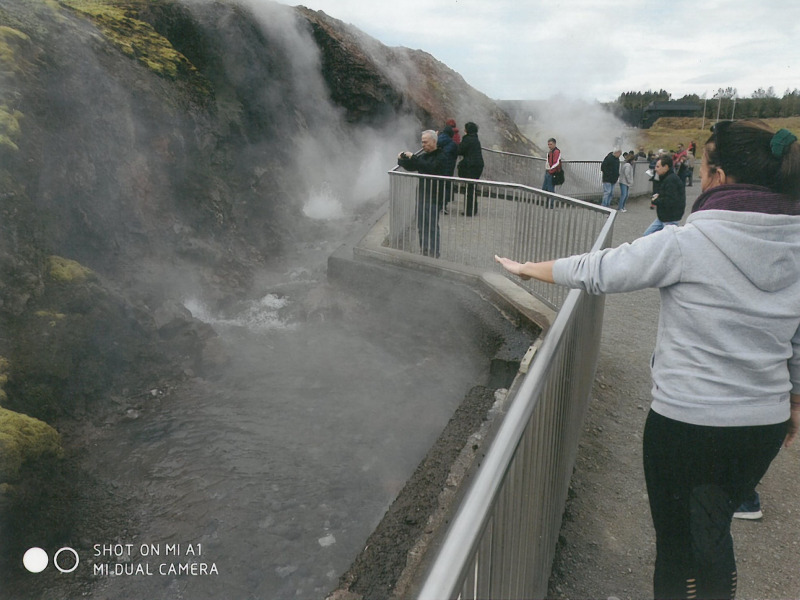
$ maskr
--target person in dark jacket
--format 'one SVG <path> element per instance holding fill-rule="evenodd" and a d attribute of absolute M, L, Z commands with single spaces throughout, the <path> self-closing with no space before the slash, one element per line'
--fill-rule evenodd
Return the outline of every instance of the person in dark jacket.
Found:
<path fill-rule="evenodd" d="M 679 225 L 684 213 L 686 201 L 685 196 L 685 186 L 673 169 L 673 160 L 669 154 L 662 154 L 656 163 L 655 170 L 659 179 L 656 185 L 656 192 L 653 196 L 652 202 L 656 205 L 657 217 L 644 233 L 644 236 L 661 230 L 667 225 Z"/>
<path fill-rule="evenodd" d="M 463 156 L 462 160 L 458 164 L 458 176 L 462 178 L 471 179 L 479 179 L 482 173 L 484 167 L 484 163 L 481 146 L 478 136 L 478 125 L 472 122 L 465 123 L 465 134 L 458 148 L 458 155 Z M 475 183 L 468 183 L 466 187 L 466 201 L 464 214 L 467 216 L 473 216 L 477 211 L 477 202 L 475 199 Z"/>
<path fill-rule="evenodd" d="M 449 126 L 445 126 L 443 130 L 438 133 L 437 142 L 438 148 L 442 150 L 446 163 L 447 175 L 452 177 L 455 172 L 456 165 L 458 154 L 458 146 L 453 140 L 453 129 Z"/>
<path fill-rule="evenodd" d="M 439 212 L 444 205 L 445 197 L 445 182 L 440 179 L 422 178 L 419 183 L 416 214 L 420 248 L 423 255 L 438 258 L 440 254 L 440 243 Z M 401 152 L 398 156 L 398 165 L 409 171 L 416 171 L 424 175 L 452 176 L 452 169 L 443 151 L 437 144 L 437 133 L 432 130 L 422 131 L 421 140 L 423 152 L 419 154 L 415 154 L 409 151 Z"/>
<path fill-rule="evenodd" d="M 619 178 L 620 166 L 620 162 L 619 158 L 621 154 L 621 150 L 616 148 L 607 155 L 602 162 L 601 167 L 603 190 L 602 206 L 606 207 L 610 207 L 614 187 Z"/>
<path fill-rule="evenodd" d="M 447 176 L 452 177 L 455 173 L 456 165 L 458 158 L 458 146 L 453 139 L 453 128 L 447 124 L 438 134 L 437 143 L 438 148 L 442 150 L 446 164 Z M 442 209 L 445 214 L 448 214 L 447 207 L 452 200 L 452 182 L 447 181 L 444 185 L 444 203 Z"/>

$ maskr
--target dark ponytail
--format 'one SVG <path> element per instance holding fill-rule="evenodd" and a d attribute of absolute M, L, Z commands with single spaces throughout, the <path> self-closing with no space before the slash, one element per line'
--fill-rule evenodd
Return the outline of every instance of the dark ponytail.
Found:
<path fill-rule="evenodd" d="M 706 143 L 706 159 L 710 168 L 720 168 L 737 183 L 757 185 L 800 199 L 800 145 L 795 135 L 783 128 L 776 134 L 761 120 L 740 120 L 738 121 L 721 121 L 714 125 L 711 136 Z"/>

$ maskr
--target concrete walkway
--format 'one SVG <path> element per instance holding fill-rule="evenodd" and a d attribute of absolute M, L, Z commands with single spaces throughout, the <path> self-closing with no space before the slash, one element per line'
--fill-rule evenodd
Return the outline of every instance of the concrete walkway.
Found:
<path fill-rule="evenodd" d="M 576 599 L 597 598 L 639 599 L 652 597 L 651 577 L 654 560 L 654 539 L 641 462 L 641 436 L 650 401 L 649 360 L 655 341 L 660 296 L 654 289 L 640 292 L 609 296 L 606 303 L 601 351 L 593 396 L 582 437 L 551 584 L 551 597 Z M 738 598 L 800 598 L 800 569 L 796 566 L 800 548 L 798 540 L 800 481 L 797 477 L 799 445 L 780 453 L 759 488 L 764 506 L 764 519 L 756 522 L 735 521 L 733 526 L 739 575 Z M 628 212 L 620 214 L 615 224 L 614 245 L 633 240 L 643 232 L 656 214 L 649 207 L 649 198 L 641 197 L 628 202 Z M 700 190 L 698 181 L 687 190 L 687 215 Z"/>

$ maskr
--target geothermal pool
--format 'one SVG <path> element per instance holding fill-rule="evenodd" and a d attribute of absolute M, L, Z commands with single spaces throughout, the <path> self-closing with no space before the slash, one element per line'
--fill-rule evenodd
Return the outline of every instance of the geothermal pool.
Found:
<path fill-rule="evenodd" d="M 132 544 L 129 554 L 90 556 L 89 563 L 106 565 L 110 573 L 95 575 L 97 592 L 110 600 L 149 598 L 216 600 L 324 598 L 353 560 L 405 482 L 435 440 L 470 387 L 487 382 L 489 366 L 486 348 L 460 310 L 438 299 L 429 307 L 417 292 L 408 293 L 399 285 L 382 302 L 366 302 L 364 289 L 352 295 L 330 290 L 322 276 L 291 284 L 303 268 L 293 267 L 277 277 L 275 288 L 283 290 L 242 305 L 236 314 L 215 315 L 194 299 L 186 303 L 195 316 L 213 325 L 232 360 L 221 379 L 195 381 L 123 425 L 92 454 L 92 470 L 129 501 L 138 530 L 93 543 Z M 333 294 L 324 311 L 292 310 L 311 296 Z M 190 563 L 205 564 L 205 573 L 187 571 Z"/>

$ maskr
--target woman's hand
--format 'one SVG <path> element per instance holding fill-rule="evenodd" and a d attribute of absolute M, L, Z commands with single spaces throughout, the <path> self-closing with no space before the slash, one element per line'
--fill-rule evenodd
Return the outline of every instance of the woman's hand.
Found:
<path fill-rule="evenodd" d="M 537 262 L 535 263 L 531 262 L 521 263 L 502 257 L 495 255 L 495 261 L 500 264 L 509 272 L 519 277 L 524 280 L 534 279 L 550 283 L 554 283 L 553 274 L 553 266 L 555 261 Z"/>
<path fill-rule="evenodd" d="M 531 277 L 522 273 L 523 264 L 504 257 L 500 257 L 495 254 L 495 261 L 500 264 L 509 272 L 520 277 L 521 279 L 525 280 L 529 280 Z"/>

